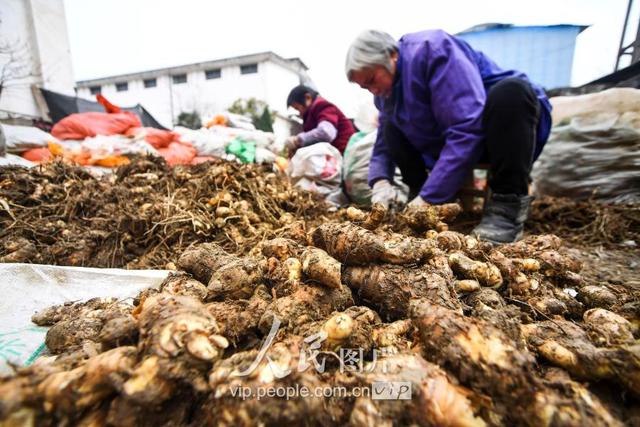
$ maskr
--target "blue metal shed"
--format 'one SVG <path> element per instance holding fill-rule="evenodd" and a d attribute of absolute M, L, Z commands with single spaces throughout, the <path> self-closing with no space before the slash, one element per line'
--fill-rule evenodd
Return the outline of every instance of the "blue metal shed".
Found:
<path fill-rule="evenodd" d="M 456 35 L 468 42 L 474 49 L 482 51 L 503 68 L 510 69 L 516 69 L 526 73 L 533 81 L 548 89 L 570 86 L 572 69 L 576 38 L 587 26 L 565 24 L 545 26 L 515 26 L 511 24 L 490 23 L 474 26 Z"/>

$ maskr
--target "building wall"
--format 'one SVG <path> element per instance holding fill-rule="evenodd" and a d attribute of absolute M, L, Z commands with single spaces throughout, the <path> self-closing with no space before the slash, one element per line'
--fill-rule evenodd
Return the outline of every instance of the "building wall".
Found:
<path fill-rule="evenodd" d="M 265 99 L 271 109 L 283 113 L 287 112 L 286 100 L 289 93 L 293 88 L 301 83 L 299 75 L 274 63 L 267 63 L 266 67 L 268 86 L 267 84 Z"/>
<path fill-rule="evenodd" d="M 580 27 L 569 25 L 543 27 L 521 27 L 499 28 L 460 34 L 458 36 L 468 42 L 474 49 L 482 51 L 503 68 L 510 69 L 516 69 L 526 73 L 533 81 L 548 89 L 570 85 L 576 38 L 580 31 Z"/>
<path fill-rule="evenodd" d="M 197 111 L 204 120 L 226 109 L 238 98 L 255 98 L 267 102 L 271 110 L 286 112 L 286 96 L 291 89 L 301 81 L 298 74 L 270 61 L 258 63 L 257 73 L 242 74 L 239 66 L 222 67 L 220 78 L 206 79 L 205 70 L 195 70 L 187 73 L 187 83 L 174 83 L 168 74 L 157 78 L 157 87 L 145 88 L 142 79 L 138 78 L 128 81 L 128 90 L 120 92 L 116 90 L 116 83 L 101 85 L 101 93 L 115 105 L 130 106 L 140 103 L 164 126 L 171 127 L 181 112 Z M 89 99 L 93 98 L 88 87 L 81 87 L 77 89 L 78 96 Z"/>
<path fill-rule="evenodd" d="M 7 79 L 3 82 L 4 88 L 0 94 L 0 118 L 19 117 L 40 118 L 40 111 L 32 94 L 31 86 L 35 84 L 54 91 L 70 95 L 74 94 L 74 82 L 63 0 L 1 0 L 0 5 L 0 39 L 3 44 L 9 44 L 16 57 L 12 63 L 15 71 L 12 78 Z M 9 60 L 8 55 L 0 55 L 0 68 L 6 66 Z"/>

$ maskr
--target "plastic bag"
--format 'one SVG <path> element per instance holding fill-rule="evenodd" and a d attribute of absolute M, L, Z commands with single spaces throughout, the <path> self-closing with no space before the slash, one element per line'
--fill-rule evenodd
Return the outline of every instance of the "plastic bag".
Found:
<path fill-rule="evenodd" d="M 164 148 L 168 147 L 170 143 L 180 141 L 180 135 L 175 132 L 147 127 L 139 127 L 137 128 L 131 128 L 126 131 L 125 135 L 133 137 L 142 138 L 152 146 L 157 149 L 160 148 Z"/>
<path fill-rule="evenodd" d="M 567 125 L 572 118 L 582 116 L 592 116 L 604 113 L 609 113 L 622 114 L 626 112 L 634 111 L 640 113 L 640 90 L 632 88 L 612 88 L 600 92 L 575 96 L 562 96 L 549 98 L 553 107 L 552 111 L 553 125 Z"/>
<path fill-rule="evenodd" d="M 213 126 L 227 126 L 227 117 L 223 114 L 216 114 L 212 119 L 207 122 L 206 126 L 207 128 Z"/>
<path fill-rule="evenodd" d="M 17 126 L 1 124 L 0 127 L 0 139 L 4 139 L 5 148 L 7 153 L 12 153 L 19 154 L 33 148 L 38 148 L 47 147 L 48 142 L 57 140 L 52 135 L 37 128 L 28 126 Z M 0 145 L 2 145 L 1 140 Z"/>
<path fill-rule="evenodd" d="M 628 112 L 621 114 L 614 112 L 602 112 L 573 118 L 565 125 L 552 128 L 551 136 L 533 169 L 534 189 L 535 194 L 578 199 L 596 199 L 601 201 L 621 203 L 640 201 L 640 112 Z"/>
<path fill-rule="evenodd" d="M 106 99 L 102 94 L 98 93 L 96 96 L 96 101 L 104 107 L 106 112 L 111 114 L 116 113 L 121 113 L 122 109 L 118 106 L 113 104 Z"/>
<path fill-rule="evenodd" d="M 52 130 L 52 135 L 57 138 L 63 140 L 82 140 L 88 137 L 93 137 L 97 135 L 107 135 L 124 134 L 132 128 L 143 126 L 138 118 L 134 113 L 127 112 L 111 114 L 98 112 L 87 112 L 85 113 L 78 113 L 69 115 L 55 124 Z"/>
<path fill-rule="evenodd" d="M 80 141 L 70 141 L 50 142 L 48 148 L 33 149 L 23 153 L 23 157 L 31 161 L 40 162 L 49 161 L 52 157 L 59 156 L 84 166 L 101 166 L 110 168 L 129 163 L 128 154 L 148 154 L 159 155 L 157 151 L 149 144 L 143 140 L 130 138 L 122 135 L 105 136 L 99 135 L 98 136 Z"/>
<path fill-rule="evenodd" d="M 243 129 L 250 130 L 254 130 L 256 129 L 250 118 L 241 115 L 228 112 L 224 113 L 226 120 L 226 126 Z"/>
<path fill-rule="evenodd" d="M 350 139 L 344 152 L 344 156 L 342 177 L 344 186 L 344 190 L 354 204 L 366 206 L 370 205 L 371 195 L 371 189 L 368 184 L 368 174 L 369 164 L 374 144 L 375 144 L 377 132 L 374 131 L 368 134 L 361 132 L 354 134 Z"/>
<path fill-rule="evenodd" d="M 222 158 L 225 154 L 225 147 L 234 139 L 231 137 L 205 128 L 194 130 L 180 127 L 176 127 L 174 130 L 179 136 L 180 140 L 191 142 L 197 152 L 197 156 L 217 157 Z"/>
<path fill-rule="evenodd" d="M 153 154 L 157 155 L 159 153 L 152 146 L 143 140 L 132 139 L 121 135 L 117 135 L 105 136 L 99 135 L 92 138 L 88 138 L 83 141 L 76 147 L 63 143 L 64 152 L 62 155 L 82 165 L 95 165 L 107 167 L 115 167 L 130 162 L 126 156 L 127 154 Z"/>
<path fill-rule="evenodd" d="M 251 141 L 247 141 L 242 138 L 238 137 L 231 142 L 226 148 L 226 152 L 235 156 L 243 163 L 254 163 L 256 156 L 256 146 L 255 142 Z"/>
<path fill-rule="evenodd" d="M 295 186 L 313 192 L 320 194 L 329 202 L 337 206 L 342 206 L 348 203 L 348 199 L 342 190 L 341 183 L 342 157 L 339 151 L 329 143 L 318 143 L 298 149 L 295 154 L 290 160 L 288 168 L 288 174 L 292 179 Z"/>
<path fill-rule="evenodd" d="M 216 157 L 206 156 L 197 156 L 193 158 L 190 163 L 191 165 L 195 165 L 211 161 L 214 161 L 218 159 Z"/>
<path fill-rule="evenodd" d="M 161 148 L 157 150 L 160 156 L 162 156 L 170 166 L 190 164 L 196 156 L 196 150 L 191 143 L 185 142 L 172 142 L 165 148 Z"/>
<path fill-rule="evenodd" d="M 63 141 L 63 147 L 72 147 L 76 146 L 96 154 L 102 153 L 115 154 L 157 154 L 157 151 L 148 143 L 144 140 L 140 139 L 134 139 L 121 135 L 115 135 L 107 136 L 99 135 L 92 138 L 87 138 L 78 145 L 74 144 L 68 144 Z"/>
<path fill-rule="evenodd" d="M 276 154 L 269 150 L 265 148 L 259 147 L 256 148 L 255 158 L 255 162 L 259 164 L 267 163 L 270 164 L 275 162 L 276 158 Z"/>
<path fill-rule="evenodd" d="M 214 115 L 211 120 L 207 121 L 206 127 L 219 126 L 226 126 L 234 128 L 249 130 L 254 130 L 256 129 L 250 118 L 241 115 L 228 112 L 225 112 Z"/>
<path fill-rule="evenodd" d="M 287 173 L 289 162 L 290 161 L 286 158 L 281 156 L 276 156 L 276 158 L 274 161 L 274 171 L 282 172 L 283 173 Z"/>
<path fill-rule="evenodd" d="M 364 206 L 370 206 L 371 202 L 371 189 L 368 183 L 369 164 L 378 131 L 374 131 L 369 133 L 359 132 L 353 135 L 350 139 L 343 155 L 343 165 L 342 178 L 344 191 L 353 203 Z M 397 189 L 408 197 L 409 189 L 402 181 L 400 171 L 396 168 L 393 184 Z"/>
<path fill-rule="evenodd" d="M 287 138 L 281 137 L 276 137 L 267 147 L 270 151 L 279 156 L 282 155 L 286 156 L 286 142 Z"/>
<path fill-rule="evenodd" d="M 22 158 L 28 161 L 36 163 L 43 163 L 52 160 L 52 155 L 49 148 L 36 148 L 30 149 L 22 153 Z"/>

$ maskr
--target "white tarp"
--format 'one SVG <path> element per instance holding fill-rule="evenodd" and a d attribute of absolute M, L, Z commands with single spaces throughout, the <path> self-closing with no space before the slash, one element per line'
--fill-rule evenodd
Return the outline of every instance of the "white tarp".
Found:
<path fill-rule="evenodd" d="M 36 163 L 30 161 L 19 156 L 12 154 L 7 154 L 0 157 L 0 167 L 5 166 L 15 166 L 32 167 L 36 165 Z"/>
<path fill-rule="evenodd" d="M 96 297 L 112 297 L 123 299 L 135 297 L 141 290 L 151 287 L 157 287 L 170 272 L 166 270 L 131 270 L 52 266 L 48 265 L 8 263 L 0 265 L 0 283 L 2 294 L 0 301 L 0 376 L 12 372 L 9 363 L 22 366 L 31 364 L 45 349 L 44 340 L 47 328 L 37 326 L 30 321 L 31 317 L 35 312 L 51 306 L 71 301 L 83 301 Z"/>
<path fill-rule="evenodd" d="M 38 128 L 29 126 L 17 126 L 4 124 L 0 124 L 0 144 L 4 145 L 7 153 L 19 154 L 30 149 L 47 147 L 49 142 L 57 142 L 57 139 L 50 134 Z"/>

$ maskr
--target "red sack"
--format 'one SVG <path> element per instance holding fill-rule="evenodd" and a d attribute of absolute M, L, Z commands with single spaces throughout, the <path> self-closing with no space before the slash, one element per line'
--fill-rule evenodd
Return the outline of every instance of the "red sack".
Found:
<path fill-rule="evenodd" d="M 139 128 L 132 128 L 127 131 L 126 135 L 132 137 L 137 135 L 142 132 L 146 133 L 145 134 L 145 141 L 157 149 L 164 148 L 168 147 L 170 143 L 175 142 L 179 142 L 180 138 L 179 134 L 171 131 L 163 130 L 147 127 L 141 127 Z"/>
<path fill-rule="evenodd" d="M 30 161 L 38 163 L 43 163 L 51 160 L 52 156 L 51 152 L 50 152 L 49 148 L 42 147 L 40 148 L 36 148 L 30 149 L 22 153 L 22 157 Z"/>
<path fill-rule="evenodd" d="M 106 112 L 111 114 L 116 113 L 120 113 L 122 112 L 121 108 L 115 105 L 110 103 L 102 94 L 97 94 L 96 96 L 96 100 L 104 107 Z"/>
<path fill-rule="evenodd" d="M 167 147 L 158 149 L 159 154 L 165 159 L 170 166 L 182 165 L 189 164 L 196 156 L 196 150 L 191 143 L 183 142 L 171 142 Z"/>
<path fill-rule="evenodd" d="M 53 126 L 51 134 L 61 140 L 82 140 L 88 137 L 93 137 L 97 135 L 104 135 L 125 134 L 130 128 L 137 127 L 141 127 L 141 123 L 138 117 L 134 113 L 126 112 L 112 114 L 96 112 L 89 112 L 85 113 L 78 113 L 70 115 L 61 120 Z"/>
<path fill-rule="evenodd" d="M 218 158 L 210 156 L 197 156 L 193 158 L 191 162 L 191 165 L 195 165 L 206 162 L 211 161 L 217 160 Z"/>

